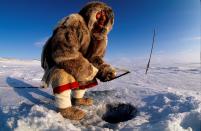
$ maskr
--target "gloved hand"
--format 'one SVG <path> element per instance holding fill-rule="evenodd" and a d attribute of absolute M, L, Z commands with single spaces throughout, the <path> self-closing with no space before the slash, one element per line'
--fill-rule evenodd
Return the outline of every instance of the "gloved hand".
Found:
<path fill-rule="evenodd" d="M 102 82 L 110 80 L 114 78 L 116 74 L 116 72 L 113 68 L 112 69 L 110 65 L 106 64 L 102 64 L 100 67 L 96 77 L 101 81 L 104 81 Z"/>

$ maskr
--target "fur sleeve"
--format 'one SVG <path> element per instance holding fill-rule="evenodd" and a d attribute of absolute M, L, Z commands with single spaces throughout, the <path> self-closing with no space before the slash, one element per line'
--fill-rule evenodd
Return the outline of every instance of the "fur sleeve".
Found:
<path fill-rule="evenodd" d="M 99 40 L 92 40 L 89 48 L 90 52 L 88 52 L 87 57 L 92 64 L 97 68 L 100 69 L 101 67 L 101 65 L 105 64 L 104 60 L 103 59 L 107 45 L 107 37 L 103 38 L 105 39 Z"/>
<path fill-rule="evenodd" d="M 52 50 L 52 57 L 54 61 L 59 68 L 62 68 L 67 72 L 74 76 L 77 81 L 84 81 L 92 79 L 96 75 L 97 71 L 94 71 L 93 65 L 86 59 L 85 59 L 79 51 L 79 42 L 77 38 L 76 32 L 76 28 L 72 27 L 69 26 L 64 29 L 63 28 L 59 28 L 56 30 L 55 31 L 52 38 L 52 45 L 53 43 Z"/>

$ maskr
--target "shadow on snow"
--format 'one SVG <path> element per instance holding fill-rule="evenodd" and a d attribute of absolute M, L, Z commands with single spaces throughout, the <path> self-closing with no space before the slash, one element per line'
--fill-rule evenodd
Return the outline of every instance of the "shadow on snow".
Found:
<path fill-rule="evenodd" d="M 18 108 L 18 106 L 0 107 L 0 114 L 1 118 L 0 123 L 0 131 L 1 131 L 5 130 L 10 131 L 17 127 L 17 120 L 21 118 L 22 117 L 27 117 L 32 107 L 35 104 L 43 106 L 48 109 L 55 110 L 54 103 L 53 105 L 54 96 L 53 96 L 42 90 L 38 88 L 33 88 L 31 87 L 35 87 L 30 84 L 23 81 L 19 80 L 15 78 L 7 77 L 6 81 L 9 86 L 12 87 L 17 94 L 25 99 L 26 99 L 32 103 L 34 104 L 32 104 L 22 103 Z M 35 94 L 43 97 L 49 101 L 51 101 L 51 103 L 47 103 L 40 100 L 40 98 L 37 98 L 32 95 L 33 93 Z M 9 125 L 8 121 L 13 121 L 12 126 L 9 126 Z M 28 87 L 26 88 L 20 88 L 22 87 Z M 20 85 L 21 86 L 16 86 L 16 85 Z M 6 109 L 6 111 L 3 110 Z M 10 97 L 12 97 L 11 95 Z"/>

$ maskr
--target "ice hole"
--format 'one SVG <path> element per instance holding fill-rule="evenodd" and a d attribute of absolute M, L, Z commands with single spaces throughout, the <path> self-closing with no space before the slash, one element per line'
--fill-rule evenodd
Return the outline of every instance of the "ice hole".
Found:
<path fill-rule="evenodd" d="M 105 112 L 102 113 L 102 119 L 107 122 L 109 123 L 116 124 L 114 123 L 124 122 L 132 119 L 136 116 L 137 112 L 137 109 L 133 106 L 130 104 L 119 103 L 117 104 L 107 104 L 105 108 Z"/>

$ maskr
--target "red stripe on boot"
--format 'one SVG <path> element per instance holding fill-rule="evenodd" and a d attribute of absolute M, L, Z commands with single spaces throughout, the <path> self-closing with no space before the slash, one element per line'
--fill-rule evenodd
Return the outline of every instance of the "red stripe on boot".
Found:
<path fill-rule="evenodd" d="M 80 84 L 79 89 L 84 89 L 93 87 L 99 84 L 96 82 L 98 81 L 94 82 L 93 82 L 86 85 L 81 85 Z"/>
<path fill-rule="evenodd" d="M 75 89 L 79 87 L 79 83 L 78 82 L 74 82 L 72 83 L 71 83 L 59 86 L 54 88 L 53 91 L 54 95 L 56 92 L 57 94 L 61 93 L 66 90 L 73 89 Z"/>

